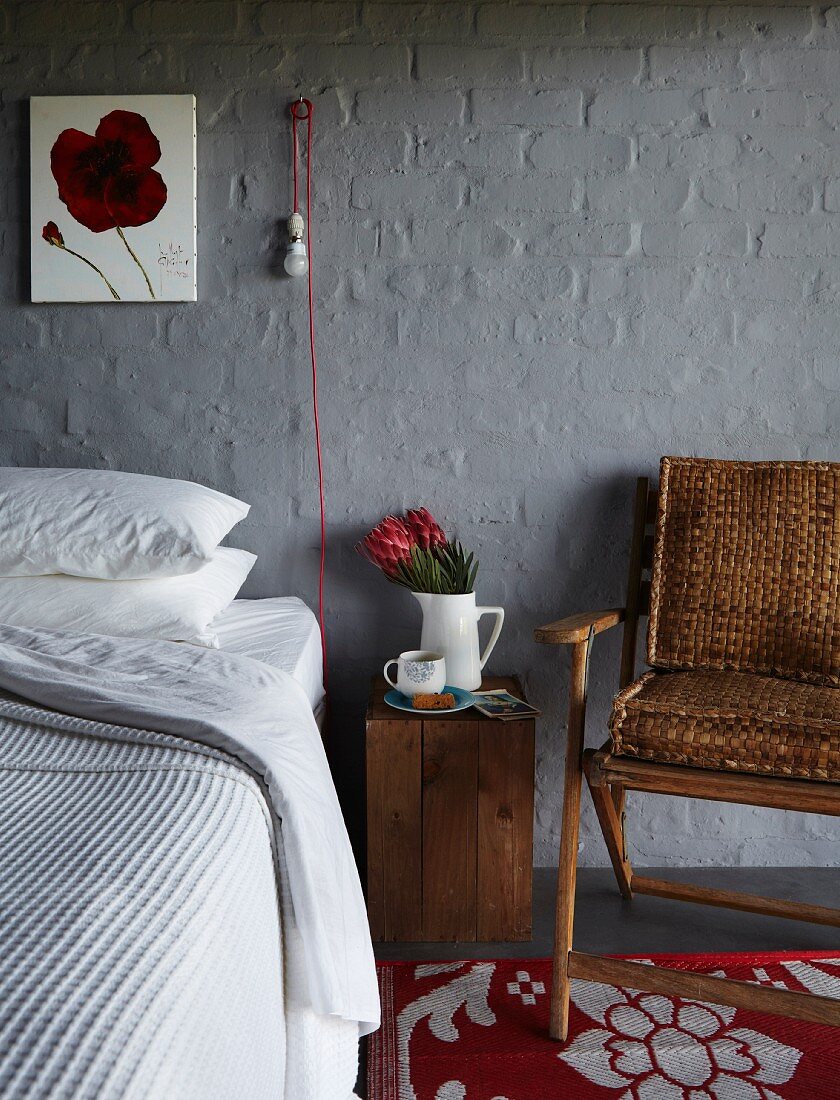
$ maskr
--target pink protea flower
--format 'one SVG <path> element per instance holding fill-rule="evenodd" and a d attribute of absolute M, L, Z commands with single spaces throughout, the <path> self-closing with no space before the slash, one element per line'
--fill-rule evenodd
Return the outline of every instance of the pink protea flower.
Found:
<path fill-rule="evenodd" d="M 413 533 L 402 519 L 388 515 L 355 547 L 359 553 L 389 576 L 395 574 L 397 563 L 411 560 L 411 546 L 418 543 Z"/>
<path fill-rule="evenodd" d="M 418 546 L 424 550 L 446 543 L 447 539 L 441 527 L 425 507 L 409 510 L 405 518 L 405 524 L 413 535 Z"/>

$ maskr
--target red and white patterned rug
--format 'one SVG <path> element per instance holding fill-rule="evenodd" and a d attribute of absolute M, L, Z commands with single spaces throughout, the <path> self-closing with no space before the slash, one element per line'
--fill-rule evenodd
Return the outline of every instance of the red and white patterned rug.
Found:
<path fill-rule="evenodd" d="M 368 1056 L 368 1100 L 644 1100 L 829 1100 L 840 1097 L 840 1029 L 752 1012 L 581 981 L 574 982 L 569 1041 L 563 1046 L 547 1038 L 550 960 L 517 959 L 429 964 L 387 963 L 379 965 L 384 1025 L 370 1040 Z M 840 956 L 840 952 L 648 956 L 642 961 L 840 998 Z"/>

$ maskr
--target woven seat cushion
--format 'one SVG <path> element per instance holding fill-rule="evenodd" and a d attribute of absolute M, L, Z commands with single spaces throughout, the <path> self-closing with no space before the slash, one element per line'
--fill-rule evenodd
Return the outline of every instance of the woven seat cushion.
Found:
<path fill-rule="evenodd" d="M 647 673 L 616 696 L 610 723 L 614 753 L 652 761 L 785 777 L 796 777 L 840 782 L 840 688 L 737 672 L 720 671 L 652 672 Z"/>

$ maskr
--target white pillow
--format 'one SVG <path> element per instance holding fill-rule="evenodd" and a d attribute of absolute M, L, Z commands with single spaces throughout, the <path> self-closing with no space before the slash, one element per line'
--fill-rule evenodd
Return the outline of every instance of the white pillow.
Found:
<path fill-rule="evenodd" d="M 109 581 L 60 575 L 0 578 L 0 622 L 11 626 L 192 642 L 211 647 L 218 645 L 217 637 L 208 627 L 212 620 L 232 602 L 256 560 L 256 556 L 243 550 L 221 547 L 215 550 L 209 563 L 193 573 L 184 576 L 125 581 Z"/>
<path fill-rule="evenodd" d="M 208 562 L 212 553 L 231 528 L 248 514 L 249 505 L 196 483 L 138 474 L 104 470 L 0 468 L 0 576 L 28 576 L 53 573 L 108 579 L 175 576 L 193 572 Z"/>

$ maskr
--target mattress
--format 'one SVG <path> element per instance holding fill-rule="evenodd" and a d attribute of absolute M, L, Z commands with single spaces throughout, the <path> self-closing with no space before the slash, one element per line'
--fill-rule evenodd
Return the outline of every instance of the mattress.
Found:
<path fill-rule="evenodd" d="M 213 621 L 212 629 L 218 636 L 220 649 L 262 661 L 293 676 L 304 689 L 314 712 L 319 708 L 324 698 L 322 667 L 322 649 L 319 625 L 315 615 L 304 602 L 296 597 L 277 597 L 252 600 L 236 600 Z"/>
<path fill-rule="evenodd" d="M 317 1015 L 307 1004 L 303 957 L 267 802 L 257 781 L 226 753 L 169 736 L 143 733 L 144 744 L 96 736 L 96 724 L 13 703 L 3 694 L 0 721 L 0 1055 L 0 1096 L 7 1100 L 155 1100 L 348 1100 L 355 1078 L 358 1028 L 352 1022 Z"/>

